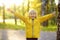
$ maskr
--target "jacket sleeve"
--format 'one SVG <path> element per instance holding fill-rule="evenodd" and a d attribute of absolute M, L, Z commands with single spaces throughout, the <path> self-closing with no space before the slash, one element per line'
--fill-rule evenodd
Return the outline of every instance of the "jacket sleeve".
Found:
<path fill-rule="evenodd" d="M 26 17 L 21 15 L 18 13 L 14 13 L 15 16 L 25 22 L 27 22 L 27 18 Z"/>
<path fill-rule="evenodd" d="M 51 13 L 44 16 L 40 16 L 42 17 L 38 18 L 38 21 L 42 23 L 43 22 L 55 16 L 55 14 L 53 13 Z"/>
<path fill-rule="evenodd" d="M 9 9 L 6 9 L 13 14 L 18 18 L 25 22 L 27 21 L 27 18 L 23 16 L 20 15 L 19 12 Z"/>

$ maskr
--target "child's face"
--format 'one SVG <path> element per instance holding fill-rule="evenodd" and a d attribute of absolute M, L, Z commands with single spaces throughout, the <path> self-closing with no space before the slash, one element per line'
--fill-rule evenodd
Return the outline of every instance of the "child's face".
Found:
<path fill-rule="evenodd" d="M 29 17 L 32 19 L 36 18 L 36 13 L 31 12 L 30 14 L 29 12 Z"/>

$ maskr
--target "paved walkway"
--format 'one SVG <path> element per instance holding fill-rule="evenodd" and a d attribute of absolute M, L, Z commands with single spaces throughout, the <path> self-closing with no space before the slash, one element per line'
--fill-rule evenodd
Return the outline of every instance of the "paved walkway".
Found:
<path fill-rule="evenodd" d="M 0 39 L 5 40 L 26 40 L 25 37 L 25 32 L 21 30 L 0 30 Z M 39 34 L 41 34 L 41 38 L 40 36 L 39 40 L 56 40 L 56 32 L 43 32 L 43 31 Z"/>

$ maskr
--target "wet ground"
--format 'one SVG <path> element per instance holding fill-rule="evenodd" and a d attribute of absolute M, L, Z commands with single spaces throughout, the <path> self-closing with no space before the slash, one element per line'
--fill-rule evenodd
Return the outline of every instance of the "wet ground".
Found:
<path fill-rule="evenodd" d="M 0 39 L 3 40 L 26 40 L 25 37 L 25 31 L 19 30 L 0 30 Z M 47 32 L 41 31 L 40 35 L 41 33 L 41 38 L 40 36 L 39 40 L 56 40 L 56 32 Z"/>

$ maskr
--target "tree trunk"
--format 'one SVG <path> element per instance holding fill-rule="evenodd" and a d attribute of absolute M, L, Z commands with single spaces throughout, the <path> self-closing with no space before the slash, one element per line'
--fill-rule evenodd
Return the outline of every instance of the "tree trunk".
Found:
<path fill-rule="evenodd" d="M 15 25 L 17 25 L 17 19 L 15 15 L 14 15 L 15 19 L 14 17 L 15 21 Z M 16 5 L 14 3 L 14 12 L 15 10 L 14 14 L 16 12 Z"/>
<path fill-rule="evenodd" d="M 3 3 L 3 23 L 5 23 L 5 5 Z"/>
<path fill-rule="evenodd" d="M 29 0 L 28 1 L 28 10 L 27 10 L 29 13 L 29 4 L 30 4 Z"/>
<path fill-rule="evenodd" d="M 60 40 L 60 2 L 58 5 L 58 11 L 59 13 L 57 19 L 57 24 L 58 28 L 57 33 L 57 40 Z"/>
<path fill-rule="evenodd" d="M 43 16 L 47 14 L 48 12 L 48 7 L 49 9 L 48 4 L 48 0 L 43 0 L 42 2 L 44 2 L 45 1 L 45 2 L 42 7 L 43 11 L 42 9 L 42 14 Z M 48 20 L 44 22 L 41 24 L 44 26 L 48 26 Z"/>
<path fill-rule="evenodd" d="M 55 0 L 51 0 L 51 12 L 57 11 L 55 9 L 56 6 L 55 1 Z M 51 25 L 55 25 L 56 23 L 56 17 L 55 17 L 51 19 Z"/>

